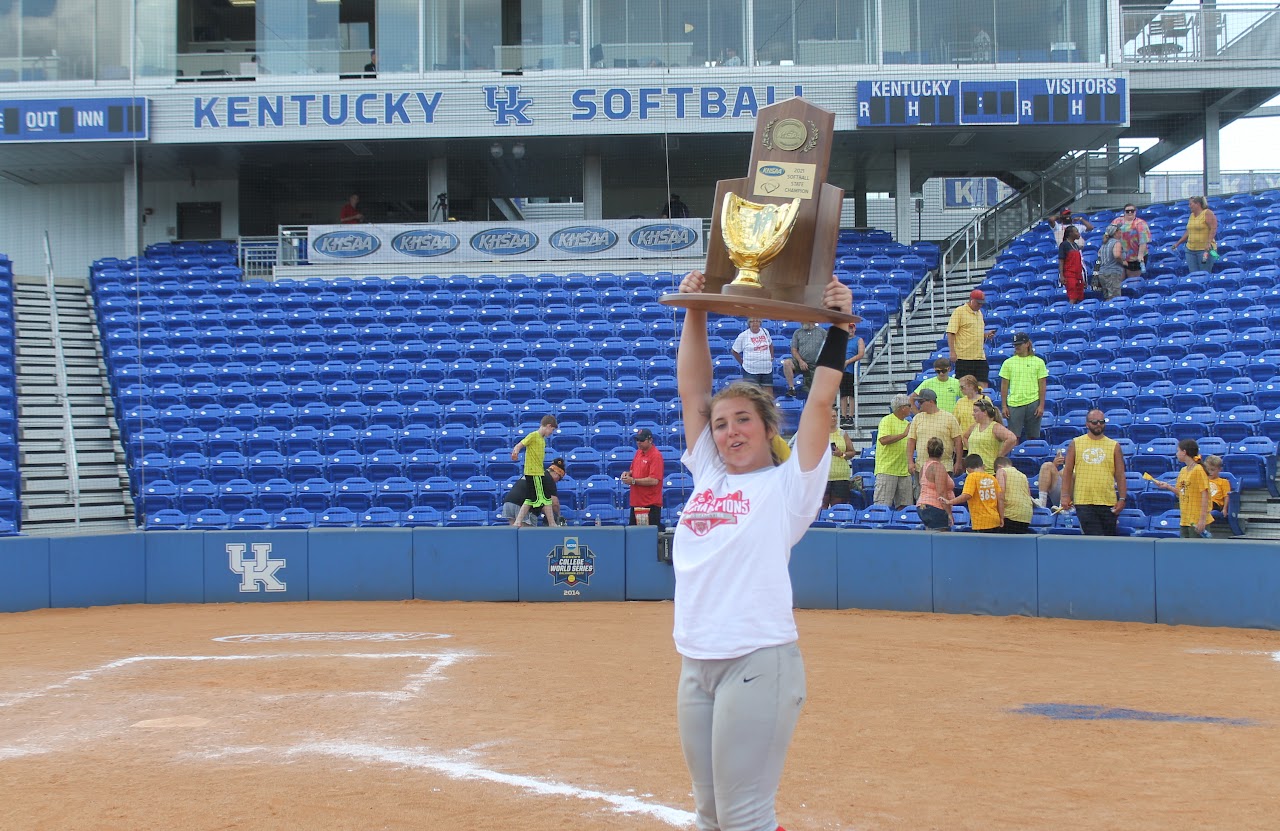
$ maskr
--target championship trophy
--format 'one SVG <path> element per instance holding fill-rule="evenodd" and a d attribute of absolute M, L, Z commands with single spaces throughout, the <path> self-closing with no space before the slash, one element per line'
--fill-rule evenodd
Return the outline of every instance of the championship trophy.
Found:
<path fill-rule="evenodd" d="M 660 303 L 741 317 L 804 322 L 857 323 L 861 318 L 822 307 L 822 296 L 832 276 L 844 190 L 826 183 L 834 129 L 834 114 L 795 97 L 760 109 L 753 139 L 749 175 L 745 178 L 718 181 L 705 270 L 707 292 L 662 295 Z"/>

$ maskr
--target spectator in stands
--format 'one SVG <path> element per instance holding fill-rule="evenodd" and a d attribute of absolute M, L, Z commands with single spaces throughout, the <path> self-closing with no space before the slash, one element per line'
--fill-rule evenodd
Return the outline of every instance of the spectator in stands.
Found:
<path fill-rule="evenodd" d="M 1105 230 L 1094 268 L 1094 280 L 1106 301 L 1122 295 L 1122 283 L 1125 277 L 1124 264 L 1122 260 L 1122 245 L 1117 238 L 1118 226 L 1110 225 Z"/>
<path fill-rule="evenodd" d="M 963 459 L 967 474 L 962 493 L 951 500 L 950 505 L 969 504 L 971 530 L 984 533 L 1001 533 L 1004 522 L 1004 495 L 995 477 L 984 468 L 981 457 L 975 454 L 971 454 Z"/>
<path fill-rule="evenodd" d="M 975 288 L 970 294 L 969 300 L 956 308 L 950 316 L 946 331 L 950 360 L 957 376 L 972 375 L 984 385 L 989 384 L 989 366 L 985 349 L 985 341 L 994 337 L 994 331 L 986 333 L 982 309 L 985 302 L 985 293 Z"/>
<path fill-rule="evenodd" d="M 1216 236 L 1218 225 L 1216 216 L 1212 210 L 1208 209 L 1205 197 L 1196 196 L 1189 199 L 1190 214 L 1184 234 L 1173 244 L 1172 249 L 1177 250 L 1178 246 L 1185 244 L 1184 257 L 1189 272 L 1212 270 L 1211 252 L 1216 249 Z"/>
<path fill-rule="evenodd" d="M 1062 472 L 1067 452 L 1060 447 L 1056 452 L 1053 460 L 1042 463 L 1038 474 L 1037 483 L 1038 499 L 1040 506 L 1047 508 L 1055 508 L 1060 504 L 1062 489 Z"/>
<path fill-rule="evenodd" d="M 813 322 L 806 322 L 792 335 L 790 347 L 790 356 L 782 360 L 781 365 L 788 389 L 788 393 L 794 395 L 797 391 L 797 386 L 807 389 L 811 383 L 813 372 L 813 364 L 821 350 L 826 335 L 825 331 L 819 328 Z M 800 385 L 796 383 L 797 370 L 801 375 Z"/>
<path fill-rule="evenodd" d="M 738 364 L 742 367 L 744 380 L 755 384 L 764 388 L 772 393 L 773 385 L 773 369 L 774 349 L 770 332 L 762 327 L 762 321 L 757 318 L 748 319 L 748 329 L 739 334 L 732 345 L 732 353 Z"/>
<path fill-rule="evenodd" d="M 926 448 L 928 458 L 920 474 L 920 494 L 916 503 L 918 514 L 927 530 L 938 531 L 950 531 L 953 519 L 950 507 L 950 501 L 955 492 L 954 480 L 941 460 L 945 448 L 942 441 L 936 437 L 931 437 L 927 443 Z"/>
<path fill-rule="evenodd" d="M 961 395 L 960 385 L 958 380 L 950 376 L 951 362 L 945 358 L 937 358 L 934 363 L 935 377 L 924 380 L 911 395 L 911 402 L 914 406 L 921 391 L 928 388 L 935 392 L 939 409 L 948 412 L 953 412 L 957 401 Z"/>
<path fill-rule="evenodd" d="M 989 397 L 984 394 L 976 378 L 971 375 L 966 375 L 958 379 L 961 394 L 952 411 L 956 418 L 963 434 L 974 424 L 973 410 L 978 401 L 992 401 Z"/>
<path fill-rule="evenodd" d="M 927 448 L 928 439 L 938 437 L 944 444 L 943 463 L 957 475 L 962 471 L 963 445 L 958 423 L 952 414 L 938 408 L 937 395 L 931 388 L 919 391 L 917 403 L 919 410 L 912 420 L 907 440 L 906 452 L 909 462 L 909 472 L 914 478 L 919 472 L 917 447 Z"/>
<path fill-rule="evenodd" d="M 504 499 L 501 515 L 510 524 L 514 524 L 521 508 L 529 497 L 528 477 L 521 477 L 513 486 Z M 547 468 L 547 476 L 543 483 L 545 492 L 552 502 L 552 508 L 557 524 L 563 524 L 556 484 L 565 476 L 565 464 L 563 458 L 555 458 Z M 523 524 L 533 526 L 537 524 L 532 512 L 525 512 Z"/>
<path fill-rule="evenodd" d="M 669 199 L 663 206 L 660 211 L 660 217 L 665 219 L 686 218 L 690 217 L 690 210 L 686 204 L 682 202 L 678 194 L 673 193 L 669 195 Z"/>
<path fill-rule="evenodd" d="M 1008 456 L 1002 455 L 996 459 L 996 479 L 1003 496 L 1003 534 L 1029 534 L 1033 512 L 1033 503 L 1027 476 L 1014 466 Z"/>
<path fill-rule="evenodd" d="M 1118 238 L 1121 243 L 1122 259 L 1125 264 L 1126 277 L 1138 277 L 1144 269 L 1152 236 L 1148 225 L 1145 220 L 1137 216 L 1136 205 L 1126 204 L 1122 215 L 1114 219 L 1111 224 L 1118 226 Z"/>
<path fill-rule="evenodd" d="M 1178 444 L 1176 457 L 1183 465 L 1177 476 L 1176 485 L 1157 479 L 1150 480 L 1157 487 L 1177 494 L 1179 501 L 1179 514 L 1180 538 L 1208 537 L 1207 526 L 1212 520 L 1211 514 L 1209 477 L 1199 455 L 1198 441 L 1192 439 L 1183 439 Z"/>
<path fill-rule="evenodd" d="M 1081 216 L 1074 216 L 1069 208 L 1064 208 L 1058 213 L 1049 216 L 1047 220 L 1054 238 L 1054 244 L 1060 246 L 1064 239 L 1066 228 L 1072 225 L 1083 225 L 1086 231 L 1093 230 L 1094 227 L 1087 217 Z"/>
<path fill-rule="evenodd" d="M 1072 225 L 1066 228 L 1063 240 L 1059 247 L 1058 255 L 1060 284 L 1065 288 L 1068 300 L 1074 304 L 1082 302 L 1084 298 L 1085 288 L 1084 266 L 1080 246 L 1080 232 L 1076 226 Z"/>
<path fill-rule="evenodd" d="M 859 364 L 865 354 L 865 343 L 862 337 L 854 337 L 853 355 L 846 359 L 840 387 L 840 409 L 845 426 L 856 427 L 854 415 L 855 395 L 859 370 Z"/>
<path fill-rule="evenodd" d="M 1093 409 L 1086 416 L 1086 433 L 1072 440 L 1068 446 L 1061 481 L 1061 509 L 1068 510 L 1075 507 L 1081 531 L 1085 535 L 1117 536 L 1117 518 L 1125 506 L 1127 490 L 1123 453 L 1119 443 L 1105 435 L 1106 417 L 1101 410 Z"/>
<path fill-rule="evenodd" d="M 1228 514 L 1231 495 L 1231 481 L 1221 477 L 1224 465 L 1222 457 L 1215 455 L 1211 455 L 1204 458 L 1203 463 L 1208 478 L 1210 509 L 1210 524 L 1216 519 L 1225 519 Z"/>
<path fill-rule="evenodd" d="M 524 465 L 524 474 L 527 481 L 528 494 L 513 524 L 519 527 L 532 508 L 541 508 L 549 526 L 554 525 L 551 500 L 544 490 L 545 476 L 544 462 L 546 437 L 554 433 L 558 425 L 554 415 L 542 416 L 539 429 L 531 432 L 513 447 L 511 454 L 512 461 L 518 460 L 521 452 L 525 452 Z"/>
<path fill-rule="evenodd" d="M 908 395 L 900 394 L 891 399 L 891 412 L 880 420 L 877 430 L 877 447 L 875 457 L 873 503 L 887 505 L 896 509 L 912 503 L 912 484 L 909 469 L 906 443 L 911 425 L 907 418 L 911 410 L 911 403 Z"/>
<path fill-rule="evenodd" d="M 858 455 L 858 451 L 853 445 L 853 438 L 839 428 L 839 412 L 833 409 L 831 415 L 830 434 L 829 438 L 832 454 L 826 495 L 825 508 L 840 503 L 849 503 L 852 491 L 852 473 L 849 460 Z"/>
<path fill-rule="evenodd" d="M 1007 456 L 1017 442 L 1013 433 L 998 422 L 998 413 L 993 403 L 981 399 L 973 408 L 974 424 L 963 436 L 963 443 L 967 453 L 980 455 L 983 460 L 984 467 L 991 471 L 996 470 L 996 459 L 1000 456 Z"/>
<path fill-rule="evenodd" d="M 734 46 L 727 46 L 724 51 L 724 57 L 721 63 L 724 66 L 742 66 L 742 60 Z"/>
<path fill-rule="evenodd" d="M 377 61 L 376 50 L 371 50 L 369 62 L 364 67 L 364 72 L 366 73 L 366 77 L 376 77 L 377 65 Z"/>
<path fill-rule="evenodd" d="M 360 200 L 359 194 L 351 194 L 346 204 L 343 205 L 340 211 L 339 222 L 342 224 L 355 224 L 362 223 L 366 220 L 364 216 L 357 207 Z"/>
<path fill-rule="evenodd" d="M 648 524 L 655 525 L 661 533 L 664 529 L 661 516 L 663 503 L 662 488 L 664 473 L 664 462 L 661 452 L 656 448 L 651 430 L 645 428 L 636 432 L 634 437 L 637 447 L 630 469 L 622 474 L 621 481 L 629 486 L 630 524 L 637 525 L 637 509 L 646 509 L 648 513 Z"/>
<path fill-rule="evenodd" d="M 1039 438 L 1041 423 L 1045 405 L 1048 371 L 1045 362 L 1035 354 L 1029 335 L 1021 331 L 1013 336 L 1015 355 L 1005 360 L 1000 368 L 1002 411 L 1009 429 L 1019 441 Z"/>
<path fill-rule="evenodd" d="M 687 449 L 682 459 L 693 475 L 692 495 L 683 510 L 674 545 L 675 599 L 674 639 L 682 660 L 676 705 L 681 741 L 692 782 L 698 827 L 776 828 L 775 798 L 790 741 L 805 697 L 804 667 L 798 646 L 787 563 L 791 551 L 818 513 L 828 477 L 830 412 L 834 408 L 849 336 L 847 324 L 831 326 L 799 424 L 790 460 L 779 465 L 771 447 L 781 416 L 770 396 L 750 383 L 735 383 L 713 396 L 706 312 L 692 309 L 685 312 L 677 359 L 677 374 Z M 833 278 L 824 290 L 823 306 L 847 313 L 852 309 L 852 292 Z M 695 270 L 679 285 L 682 293 L 704 291 L 706 278 Z"/>

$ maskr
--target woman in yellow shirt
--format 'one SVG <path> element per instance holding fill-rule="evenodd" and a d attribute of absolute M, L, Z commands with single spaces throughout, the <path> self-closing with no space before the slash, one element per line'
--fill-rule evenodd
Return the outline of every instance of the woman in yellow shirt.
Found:
<path fill-rule="evenodd" d="M 1200 463 L 1198 443 L 1192 439 L 1184 439 L 1178 443 L 1177 459 L 1185 465 L 1179 473 L 1175 484 L 1154 480 L 1157 487 L 1174 492 L 1178 495 L 1180 516 L 1180 536 L 1184 538 L 1208 537 L 1206 526 L 1211 521 L 1209 505 L 1209 483 L 1205 469 Z"/>
<path fill-rule="evenodd" d="M 1010 430 L 999 423 L 999 416 L 994 404 L 986 400 L 979 400 L 973 407 L 974 423 L 964 435 L 963 440 L 968 452 L 982 457 L 984 467 L 990 472 L 994 472 L 996 457 L 1008 455 L 1018 440 Z"/>
<path fill-rule="evenodd" d="M 974 423 L 973 412 L 974 407 L 978 401 L 986 401 L 990 402 L 990 398 L 982 393 L 979 381 L 972 375 L 967 375 L 959 378 L 961 397 L 957 400 L 953 413 L 960 425 L 961 433 L 966 433 Z M 997 410 L 997 421 L 999 419 Z"/>
<path fill-rule="evenodd" d="M 1216 246 L 1216 233 L 1218 225 L 1214 212 L 1208 209 L 1204 196 L 1196 196 L 1189 199 L 1190 216 L 1188 220 L 1186 230 L 1180 239 L 1173 244 L 1172 249 L 1176 250 L 1178 246 L 1185 243 L 1186 247 L 1184 254 L 1189 273 L 1199 271 L 1208 271 L 1212 270 L 1211 252 Z"/>

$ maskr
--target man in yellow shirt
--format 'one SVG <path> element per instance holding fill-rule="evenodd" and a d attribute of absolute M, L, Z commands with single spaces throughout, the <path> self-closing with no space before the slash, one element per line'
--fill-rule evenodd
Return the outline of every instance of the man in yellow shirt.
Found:
<path fill-rule="evenodd" d="M 1086 417 L 1087 432 L 1073 440 L 1068 446 L 1062 477 L 1061 509 L 1066 510 L 1075 507 L 1081 530 L 1084 535 L 1118 536 L 1117 517 L 1124 508 L 1126 499 L 1126 485 L 1123 453 L 1119 444 L 1105 435 L 1106 418 L 1102 410 L 1090 410 Z"/>
<path fill-rule="evenodd" d="M 906 419 L 911 409 L 908 396 L 900 394 L 891 399 L 892 411 L 881 419 L 878 426 L 874 473 L 875 477 L 873 504 L 885 504 L 897 509 L 913 502 L 912 481 L 908 471 L 907 440 L 911 423 Z"/>
<path fill-rule="evenodd" d="M 1030 525 L 1033 514 L 1033 507 L 1028 478 L 1024 473 L 1014 466 L 1008 456 L 999 456 L 995 462 L 997 482 L 1003 495 L 1004 503 L 1002 533 L 1007 534 L 1030 534 Z"/>
<path fill-rule="evenodd" d="M 955 309 L 951 315 L 946 328 L 949 356 L 956 377 L 971 375 L 980 380 L 985 388 L 989 382 L 989 367 L 984 343 L 995 334 L 986 332 L 982 309 L 985 303 L 985 293 L 977 289 L 971 292 L 969 300 Z"/>
<path fill-rule="evenodd" d="M 939 408 L 934 390 L 925 388 L 917 393 L 918 412 L 912 421 L 908 434 L 906 452 L 909 463 L 909 472 L 913 477 L 918 475 L 920 467 L 927 458 L 927 454 L 917 460 L 917 446 L 923 455 L 931 437 L 939 437 L 944 447 L 942 462 L 945 467 L 952 469 L 956 475 L 960 475 L 963 455 L 962 435 L 954 415 Z"/>

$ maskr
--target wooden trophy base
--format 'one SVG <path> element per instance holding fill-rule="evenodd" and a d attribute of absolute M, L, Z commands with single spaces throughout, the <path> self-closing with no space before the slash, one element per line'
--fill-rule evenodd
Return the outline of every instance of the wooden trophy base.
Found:
<path fill-rule="evenodd" d="M 857 324 L 861 319 L 858 315 L 846 314 L 829 309 L 791 302 L 736 294 L 704 293 L 672 293 L 663 295 L 658 299 L 661 304 L 725 315 L 766 320 L 823 323 Z"/>

